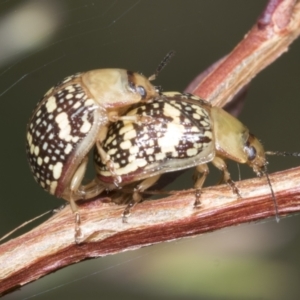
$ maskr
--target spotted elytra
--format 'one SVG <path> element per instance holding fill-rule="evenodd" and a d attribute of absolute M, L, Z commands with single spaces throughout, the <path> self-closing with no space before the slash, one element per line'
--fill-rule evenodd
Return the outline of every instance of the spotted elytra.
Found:
<path fill-rule="evenodd" d="M 107 136 L 102 140 L 102 148 L 109 156 L 114 165 L 115 173 L 122 178 L 121 186 L 132 186 L 136 182 L 132 195 L 124 193 L 121 196 L 130 201 L 123 214 L 123 221 L 128 216 L 132 207 L 142 200 L 141 193 L 153 185 L 163 173 L 195 167 L 195 207 L 200 206 L 201 189 L 209 172 L 207 165 L 208 161 L 223 172 L 223 181 L 230 185 L 234 193 L 241 197 L 239 191 L 230 176 L 224 159 L 230 159 L 240 163 L 247 163 L 258 176 L 266 175 L 270 186 L 277 217 L 277 206 L 273 190 L 270 183 L 266 169 L 267 161 L 264 154 L 274 154 L 274 152 L 265 152 L 259 140 L 238 120 L 220 108 L 212 106 L 207 102 L 193 95 L 175 93 L 167 93 L 146 103 L 139 103 L 130 108 L 126 113 L 127 116 L 134 115 L 150 116 L 154 119 L 152 123 L 142 124 L 136 124 L 128 120 L 121 120 L 110 125 Z M 102 163 L 97 149 L 95 146 L 95 159 L 97 178 L 92 185 L 87 186 L 87 192 L 96 194 L 104 190 L 112 190 L 116 189 L 113 179 L 106 165 Z"/>
<path fill-rule="evenodd" d="M 137 73 L 121 69 L 99 69 L 77 74 L 67 77 L 49 90 L 37 105 L 29 121 L 27 128 L 27 136 L 26 151 L 30 166 L 35 179 L 45 190 L 54 195 L 70 202 L 72 210 L 75 214 L 76 226 L 76 240 L 80 239 L 80 216 L 75 201 L 81 198 L 79 190 L 87 165 L 89 150 L 96 144 L 101 149 L 99 142 L 102 136 L 106 135 L 108 124 L 122 119 L 122 113 L 131 105 L 138 102 L 153 99 L 159 95 L 159 89 L 150 83 L 166 64 L 174 53 L 170 52 L 159 66 L 154 74 L 148 79 Z M 112 165 L 105 152 L 101 151 L 101 158 L 117 184 L 119 177 L 114 176 Z M 144 121 L 137 115 L 129 117 L 132 122 Z"/>

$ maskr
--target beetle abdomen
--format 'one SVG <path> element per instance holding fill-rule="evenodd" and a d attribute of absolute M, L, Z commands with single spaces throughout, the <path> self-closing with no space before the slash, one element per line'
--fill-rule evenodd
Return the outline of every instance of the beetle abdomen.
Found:
<path fill-rule="evenodd" d="M 26 150 L 31 169 L 37 182 L 47 191 L 59 197 L 71 179 L 70 178 L 76 169 L 82 158 L 88 151 L 94 143 L 95 138 L 87 138 L 87 136 L 96 136 L 100 124 L 96 119 L 96 114 L 99 110 L 99 106 L 91 99 L 82 86 L 81 82 L 80 73 L 66 78 L 52 89 L 50 89 L 38 104 L 27 127 L 27 137 Z"/>

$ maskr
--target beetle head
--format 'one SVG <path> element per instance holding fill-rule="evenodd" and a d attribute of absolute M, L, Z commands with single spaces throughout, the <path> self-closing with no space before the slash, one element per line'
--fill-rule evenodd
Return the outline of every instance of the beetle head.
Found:
<path fill-rule="evenodd" d="M 244 152 L 246 153 L 247 157 L 247 161 L 248 165 L 252 168 L 256 175 L 260 177 L 265 174 L 265 170 L 266 168 L 267 162 L 264 149 L 261 143 L 260 142 L 253 134 L 249 133 L 249 136 L 244 147 Z"/>

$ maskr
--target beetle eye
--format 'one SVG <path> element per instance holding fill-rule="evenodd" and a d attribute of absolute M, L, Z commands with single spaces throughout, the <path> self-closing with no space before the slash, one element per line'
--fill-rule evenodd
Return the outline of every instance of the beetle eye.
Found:
<path fill-rule="evenodd" d="M 255 148 L 252 146 L 246 146 L 245 149 L 246 154 L 247 152 L 248 160 L 250 161 L 254 160 L 256 157 L 257 152 Z"/>
<path fill-rule="evenodd" d="M 139 93 L 141 95 L 142 99 L 145 99 L 147 95 L 147 93 L 144 87 L 140 86 L 137 86 L 136 89 L 137 93 Z"/>

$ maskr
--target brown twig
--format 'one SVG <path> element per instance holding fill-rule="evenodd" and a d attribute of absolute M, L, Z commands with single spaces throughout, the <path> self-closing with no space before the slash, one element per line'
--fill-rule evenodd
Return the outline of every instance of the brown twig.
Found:
<path fill-rule="evenodd" d="M 92 257 L 96 257 L 139 248 L 143 246 L 212 231 L 221 228 L 274 216 L 274 209 L 269 187 L 264 178 L 242 181 L 237 184 L 242 194 L 243 200 L 237 200 L 228 187 L 222 186 L 204 189 L 202 197 L 202 207 L 198 209 L 193 209 L 194 192 L 179 193 L 165 199 L 154 201 L 147 201 L 137 206 L 130 217 L 128 224 L 122 223 L 121 216 L 124 207 L 105 203 L 99 199 L 85 203 L 80 206 L 83 233 L 86 238 L 85 242 L 80 245 L 74 244 L 74 218 L 68 206 L 50 219 L 30 232 L 0 246 L 0 294 L 23 285 L 62 267 Z M 269 3 L 267 8 L 255 25 L 238 46 L 216 66 L 195 82 L 188 88 L 198 95 L 211 101 L 216 105 L 222 106 L 228 101 L 261 70 L 282 54 L 300 33 L 300 1 L 282 0 L 274 0 Z M 300 168 L 298 168 L 271 175 L 271 179 L 278 204 L 279 215 L 284 215 L 300 211 Z"/>
<path fill-rule="evenodd" d="M 206 74 L 202 74 L 191 83 L 186 90 L 196 95 L 213 103 L 213 105 L 222 107 L 227 103 L 235 96 L 237 92 L 253 79 L 258 73 L 275 60 L 283 53 L 287 51 L 288 47 L 300 34 L 300 5 L 299 1 L 291 0 L 271 0 L 268 4 L 264 12 L 250 31 L 245 37 L 233 50 L 230 54 L 213 66 L 213 70 Z"/>
<path fill-rule="evenodd" d="M 124 207 L 110 203 L 104 203 L 100 200 L 92 201 L 85 203 L 80 207 L 83 233 L 87 238 L 86 242 L 78 246 L 74 242 L 74 219 L 68 206 L 47 221 L 30 232 L 5 244 L 0 246 L 1 260 L 1 280 L 0 293 L 25 284 L 58 269 L 87 258 L 103 256 L 127 250 L 131 250 L 161 242 L 213 231 L 218 229 L 251 221 L 255 221 L 274 216 L 274 207 L 269 188 L 265 178 L 257 178 L 236 183 L 244 198 L 239 201 L 228 186 L 209 187 L 203 190 L 201 208 L 193 209 L 194 197 L 194 192 L 190 190 L 184 193 L 179 193 L 167 198 L 155 201 L 146 201 L 135 208 L 127 224 L 122 223 L 121 217 Z M 271 175 L 272 186 L 276 192 L 279 213 L 281 216 L 300 211 L 300 168 L 296 168 Z"/>

